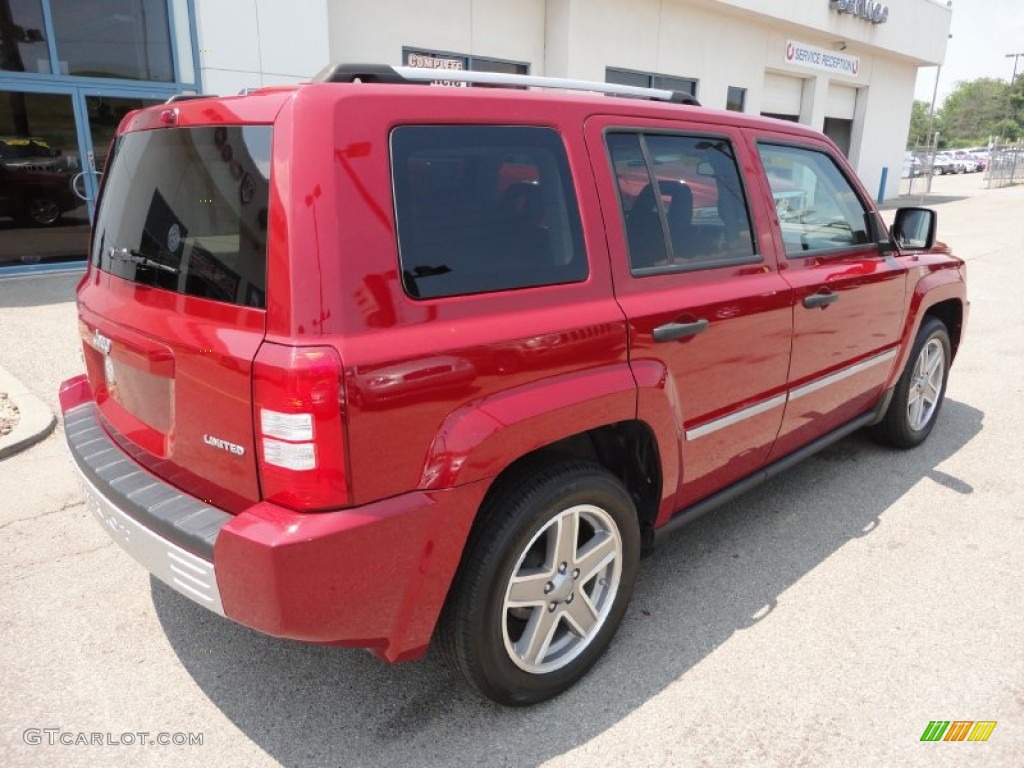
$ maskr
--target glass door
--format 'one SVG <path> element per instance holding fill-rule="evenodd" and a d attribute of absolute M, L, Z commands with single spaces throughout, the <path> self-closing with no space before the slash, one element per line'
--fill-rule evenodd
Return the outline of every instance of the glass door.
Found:
<path fill-rule="evenodd" d="M 90 215 L 94 214 L 93 208 L 102 175 L 117 127 L 128 112 L 164 102 L 168 97 L 152 95 L 113 95 L 99 91 L 84 90 L 78 95 L 86 124 L 85 134 L 85 154 L 80 173 L 74 180 L 75 193 L 89 202 Z"/>
<path fill-rule="evenodd" d="M 0 267 L 83 259 L 86 253 L 90 218 L 89 206 L 73 189 L 74 178 L 82 169 L 81 138 L 75 96 L 70 90 L 43 92 L 0 90 Z"/>
<path fill-rule="evenodd" d="M 87 257 L 89 229 L 101 176 L 117 126 L 127 112 L 166 101 L 166 94 L 115 92 L 81 88 L 39 90 L 0 90 L 0 267 L 82 261 Z"/>

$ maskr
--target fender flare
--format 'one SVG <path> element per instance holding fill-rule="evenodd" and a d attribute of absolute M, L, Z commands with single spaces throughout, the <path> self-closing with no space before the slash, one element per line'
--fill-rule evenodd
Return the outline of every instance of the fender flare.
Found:
<path fill-rule="evenodd" d="M 452 487 L 496 476 L 516 459 L 545 446 L 588 430 L 636 418 L 637 385 L 628 363 L 624 362 L 573 372 L 512 388 L 485 398 L 467 402 L 447 416 L 434 438 L 424 461 L 419 487 L 424 490 Z"/>
<path fill-rule="evenodd" d="M 683 467 L 682 446 L 684 438 L 683 417 L 681 399 L 674 379 L 663 361 L 655 359 L 642 359 L 633 361 L 633 369 L 638 386 L 637 409 L 637 419 L 651 427 L 661 459 L 662 481 L 662 494 L 655 521 L 655 527 L 664 523 L 677 511 L 676 498 Z"/>
<path fill-rule="evenodd" d="M 926 272 L 916 283 L 910 296 L 907 312 L 907 317 L 901 337 L 900 352 L 894 364 L 885 388 L 888 389 L 895 386 L 904 369 L 913 347 L 914 340 L 929 309 L 937 304 L 953 299 L 961 303 L 965 323 L 967 315 L 966 287 L 959 270 L 951 266 Z"/>

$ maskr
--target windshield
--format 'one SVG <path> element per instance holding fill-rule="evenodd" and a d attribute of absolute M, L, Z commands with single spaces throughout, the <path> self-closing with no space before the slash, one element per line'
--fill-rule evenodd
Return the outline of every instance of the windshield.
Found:
<path fill-rule="evenodd" d="M 253 308 L 266 307 L 266 244 L 268 213 L 271 130 L 270 125 L 182 128 L 134 132 L 119 138 L 108 166 L 92 242 L 92 263 L 103 270 L 129 281 L 175 292 Z"/>

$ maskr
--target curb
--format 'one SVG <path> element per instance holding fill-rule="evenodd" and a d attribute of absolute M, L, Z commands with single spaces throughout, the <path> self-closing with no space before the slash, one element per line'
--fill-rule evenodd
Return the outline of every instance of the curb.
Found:
<path fill-rule="evenodd" d="M 20 413 L 20 420 L 9 434 L 0 438 L 0 461 L 20 452 L 43 440 L 53 432 L 57 421 L 55 416 L 40 398 L 33 393 L 0 365 L 0 392 L 5 392 L 17 406 Z"/>

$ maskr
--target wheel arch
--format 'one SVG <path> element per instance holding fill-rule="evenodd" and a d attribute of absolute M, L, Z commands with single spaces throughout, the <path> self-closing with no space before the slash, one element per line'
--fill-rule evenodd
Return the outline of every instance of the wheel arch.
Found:
<path fill-rule="evenodd" d="M 946 299 L 928 307 L 921 319 L 921 324 L 929 317 L 937 317 L 946 327 L 950 337 L 951 351 L 951 358 L 955 359 L 962 338 L 964 318 L 964 303 L 958 299 Z"/>
<path fill-rule="evenodd" d="M 906 365 L 919 330 L 928 317 L 935 317 L 945 324 L 950 336 L 952 358 L 956 356 L 967 321 L 968 307 L 965 284 L 960 270 L 952 263 L 948 262 L 930 269 L 924 267 L 925 273 L 914 285 L 900 342 L 900 353 L 893 366 L 886 388 L 894 387 Z"/>

